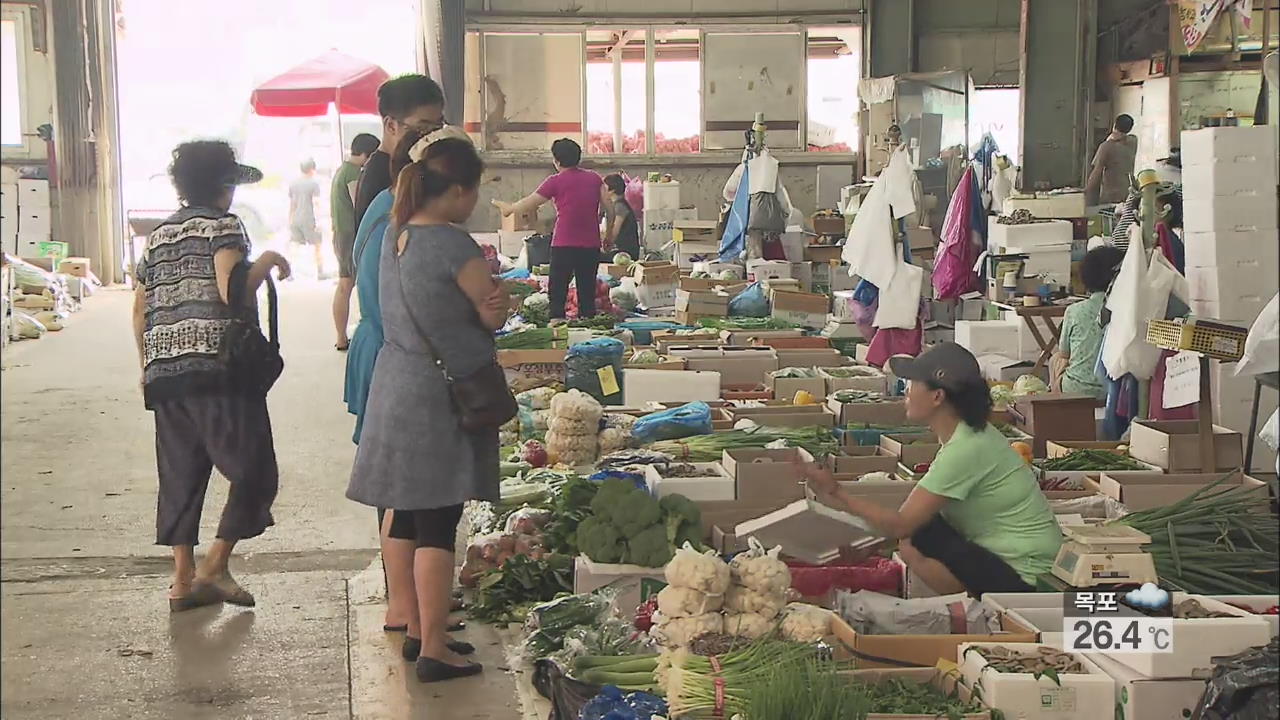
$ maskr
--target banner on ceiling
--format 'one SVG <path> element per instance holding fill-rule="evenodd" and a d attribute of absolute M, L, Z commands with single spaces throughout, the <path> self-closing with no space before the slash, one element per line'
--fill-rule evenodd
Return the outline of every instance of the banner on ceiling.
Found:
<path fill-rule="evenodd" d="M 1184 43 L 1189 52 L 1195 50 L 1207 35 L 1213 24 L 1224 10 L 1233 10 L 1241 17 L 1245 29 L 1251 26 L 1253 0 L 1178 0 L 1177 7 L 1179 24 Z"/>

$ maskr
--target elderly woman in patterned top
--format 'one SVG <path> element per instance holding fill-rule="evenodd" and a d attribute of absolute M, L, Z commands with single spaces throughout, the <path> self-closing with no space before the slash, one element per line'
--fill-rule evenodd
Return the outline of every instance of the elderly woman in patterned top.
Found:
<path fill-rule="evenodd" d="M 250 244 L 240 219 L 229 212 L 236 186 L 261 180 L 260 171 L 238 163 L 230 145 L 219 141 L 186 142 L 174 149 L 170 173 L 182 206 L 149 235 L 144 257 L 136 269 L 133 323 L 142 369 L 142 389 L 146 407 L 154 413 L 159 483 L 157 510 L 157 543 L 173 548 L 175 573 L 168 597 L 172 612 L 223 602 L 254 606 L 254 597 L 234 580 L 229 571 L 230 554 L 238 541 L 260 535 L 273 523 L 270 508 L 277 492 L 278 472 L 264 391 L 248 388 L 218 359 L 224 336 L 234 319 L 256 315 L 255 293 L 274 267 L 282 280 L 290 275 L 289 263 L 278 253 L 267 251 L 250 263 Z M 198 567 L 194 560 L 204 496 L 214 466 L 231 483 L 214 542 Z"/>

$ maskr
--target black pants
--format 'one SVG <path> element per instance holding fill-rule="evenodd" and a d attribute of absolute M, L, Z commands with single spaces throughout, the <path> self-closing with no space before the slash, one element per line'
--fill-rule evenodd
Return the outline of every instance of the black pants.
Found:
<path fill-rule="evenodd" d="M 911 543 L 922 555 L 938 561 L 948 568 L 969 594 L 979 599 L 987 592 L 1030 592 L 1034 591 L 1010 565 L 989 550 L 963 537 L 940 516 L 935 516 L 930 522 L 916 531 L 911 537 Z"/>
<path fill-rule="evenodd" d="M 197 545 L 203 501 L 212 470 L 215 466 L 229 481 L 230 487 L 216 535 L 220 539 L 235 541 L 258 536 L 274 523 L 270 510 L 278 490 L 278 471 L 269 416 L 265 399 L 236 395 L 208 395 L 183 398 L 157 404 L 154 410 L 159 487 L 157 502 L 157 544 L 170 546 Z"/>
<path fill-rule="evenodd" d="M 566 302 L 570 280 L 573 279 L 577 289 L 578 317 L 582 318 L 593 317 L 596 313 L 595 308 L 596 280 L 598 273 L 601 252 L 596 248 L 564 247 L 551 247 L 549 295 L 551 319 L 564 319 Z"/>
<path fill-rule="evenodd" d="M 459 504 L 438 508 L 415 510 L 394 510 L 388 536 L 395 539 L 414 541 L 417 548 L 429 547 L 454 552 L 456 544 L 458 526 L 464 506 Z"/>

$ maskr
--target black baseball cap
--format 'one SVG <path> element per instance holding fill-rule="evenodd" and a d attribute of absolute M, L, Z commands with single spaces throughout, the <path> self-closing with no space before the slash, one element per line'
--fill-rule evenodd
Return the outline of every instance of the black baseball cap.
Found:
<path fill-rule="evenodd" d="M 980 367 L 974 355 L 964 347 L 953 342 L 945 342 L 934 346 L 917 357 L 899 356 L 891 357 L 888 362 L 891 372 L 898 377 L 913 380 L 925 381 L 937 387 L 954 391 L 976 383 L 985 383 Z"/>
<path fill-rule="evenodd" d="M 229 174 L 229 178 L 223 183 L 228 186 L 234 186 L 252 184 L 259 182 L 263 179 L 263 173 L 255 167 L 237 162 L 234 169 Z"/>

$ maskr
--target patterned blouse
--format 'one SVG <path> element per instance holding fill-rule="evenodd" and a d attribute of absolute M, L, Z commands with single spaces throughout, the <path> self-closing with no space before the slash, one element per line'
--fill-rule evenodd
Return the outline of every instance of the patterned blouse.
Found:
<path fill-rule="evenodd" d="M 232 310 L 221 298 L 216 281 L 214 255 L 223 248 L 236 248 L 248 255 L 250 246 L 242 221 L 233 214 L 203 207 L 184 207 L 170 217 L 149 235 L 143 258 L 136 268 L 136 277 L 145 290 L 145 326 L 143 338 L 144 376 L 144 400 L 148 409 L 160 402 L 188 395 L 229 392 L 233 386 L 218 356 L 224 335 L 234 316 Z"/>

